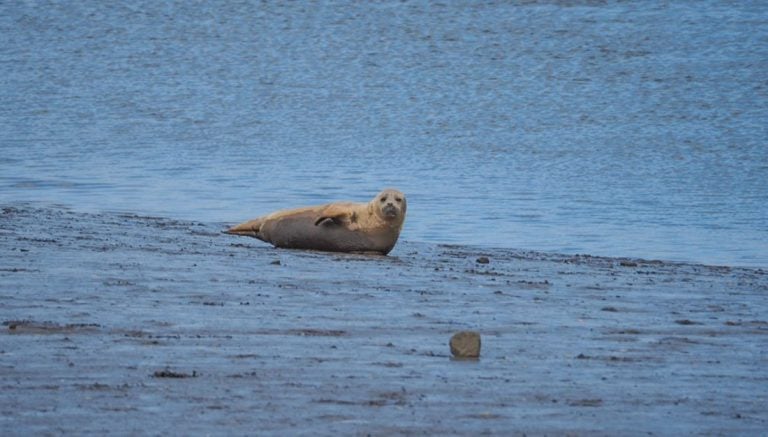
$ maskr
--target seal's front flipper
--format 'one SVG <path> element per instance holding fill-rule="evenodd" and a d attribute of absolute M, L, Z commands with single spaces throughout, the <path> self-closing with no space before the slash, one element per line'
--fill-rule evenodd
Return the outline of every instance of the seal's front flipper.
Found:
<path fill-rule="evenodd" d="M 338 226 L 343 224 L 343 223 L 340 217 L 320 217 L 314 222 L 315 226 Z"/>

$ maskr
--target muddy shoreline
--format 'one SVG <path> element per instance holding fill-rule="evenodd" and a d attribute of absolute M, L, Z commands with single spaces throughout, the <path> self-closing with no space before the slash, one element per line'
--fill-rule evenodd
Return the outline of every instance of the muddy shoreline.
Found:
<path fill-rule="evenodd" d="M 389 257 L 380 257 L 278 250 L 256 240 L 220 234 L 223 224 L 190 222 L 125 214 L 89 214 L 14 204 L 0 210 L 0 435 L 91 434 L 333 434 L 355 435 L 430 434 L 436 435 L 581 434 L 759 434 L 768 427 L 768 274 L 764 270 L 553 254 L 515 250 L 490 250 L 400 242 Z M 478 361 L 451 361 L 448 338 L 459 330 L 480 331 L 484 347 Z"/>

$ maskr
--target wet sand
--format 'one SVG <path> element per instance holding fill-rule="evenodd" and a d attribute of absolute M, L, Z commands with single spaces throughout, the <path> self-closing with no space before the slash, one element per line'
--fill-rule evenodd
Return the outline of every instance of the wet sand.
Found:
<path fill-rule="evenodd" d="M 212 434 L 345 435 L 672 434 L 760 434 L 768 427 L 768 274 L 762 270 L 448 246 L 400 242 L 389 257 L 379 257 L 278 250 L 256 240 L 220 234 L 224 224 L 190 222 L 122 214 L 90 214 L 12 204 L 0 210 L 0 434 Z M 448 345 L 451 335 L 465 329 L 483 335 L 480 360 L 452 361 Z"/>

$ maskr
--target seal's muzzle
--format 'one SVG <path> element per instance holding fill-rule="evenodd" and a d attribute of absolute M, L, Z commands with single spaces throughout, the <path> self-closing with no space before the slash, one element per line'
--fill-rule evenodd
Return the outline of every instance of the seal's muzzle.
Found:
<path fill-rule="evenodd" d="M 382 209 L 382 211 L 387 218 L 393 218 L 397 217 L 399 212 L 397 208 L 394 205 L 390 204 L 386 204 Z"/>

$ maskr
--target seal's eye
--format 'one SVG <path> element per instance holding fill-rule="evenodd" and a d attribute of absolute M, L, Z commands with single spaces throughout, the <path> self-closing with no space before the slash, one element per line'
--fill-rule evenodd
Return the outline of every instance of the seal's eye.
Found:
<path fill-rule="evenodd" d="M 400 197 L 396 197 L 395 200 L 395 201 L 399 203 L 403 201 L 402 200 Z"/>
<path fill-rule="evenodd" d="M 380 200 L 382 203 L 386 202 L 387 198 L 386 196 L 382 197 L 381 196 Z"/>

